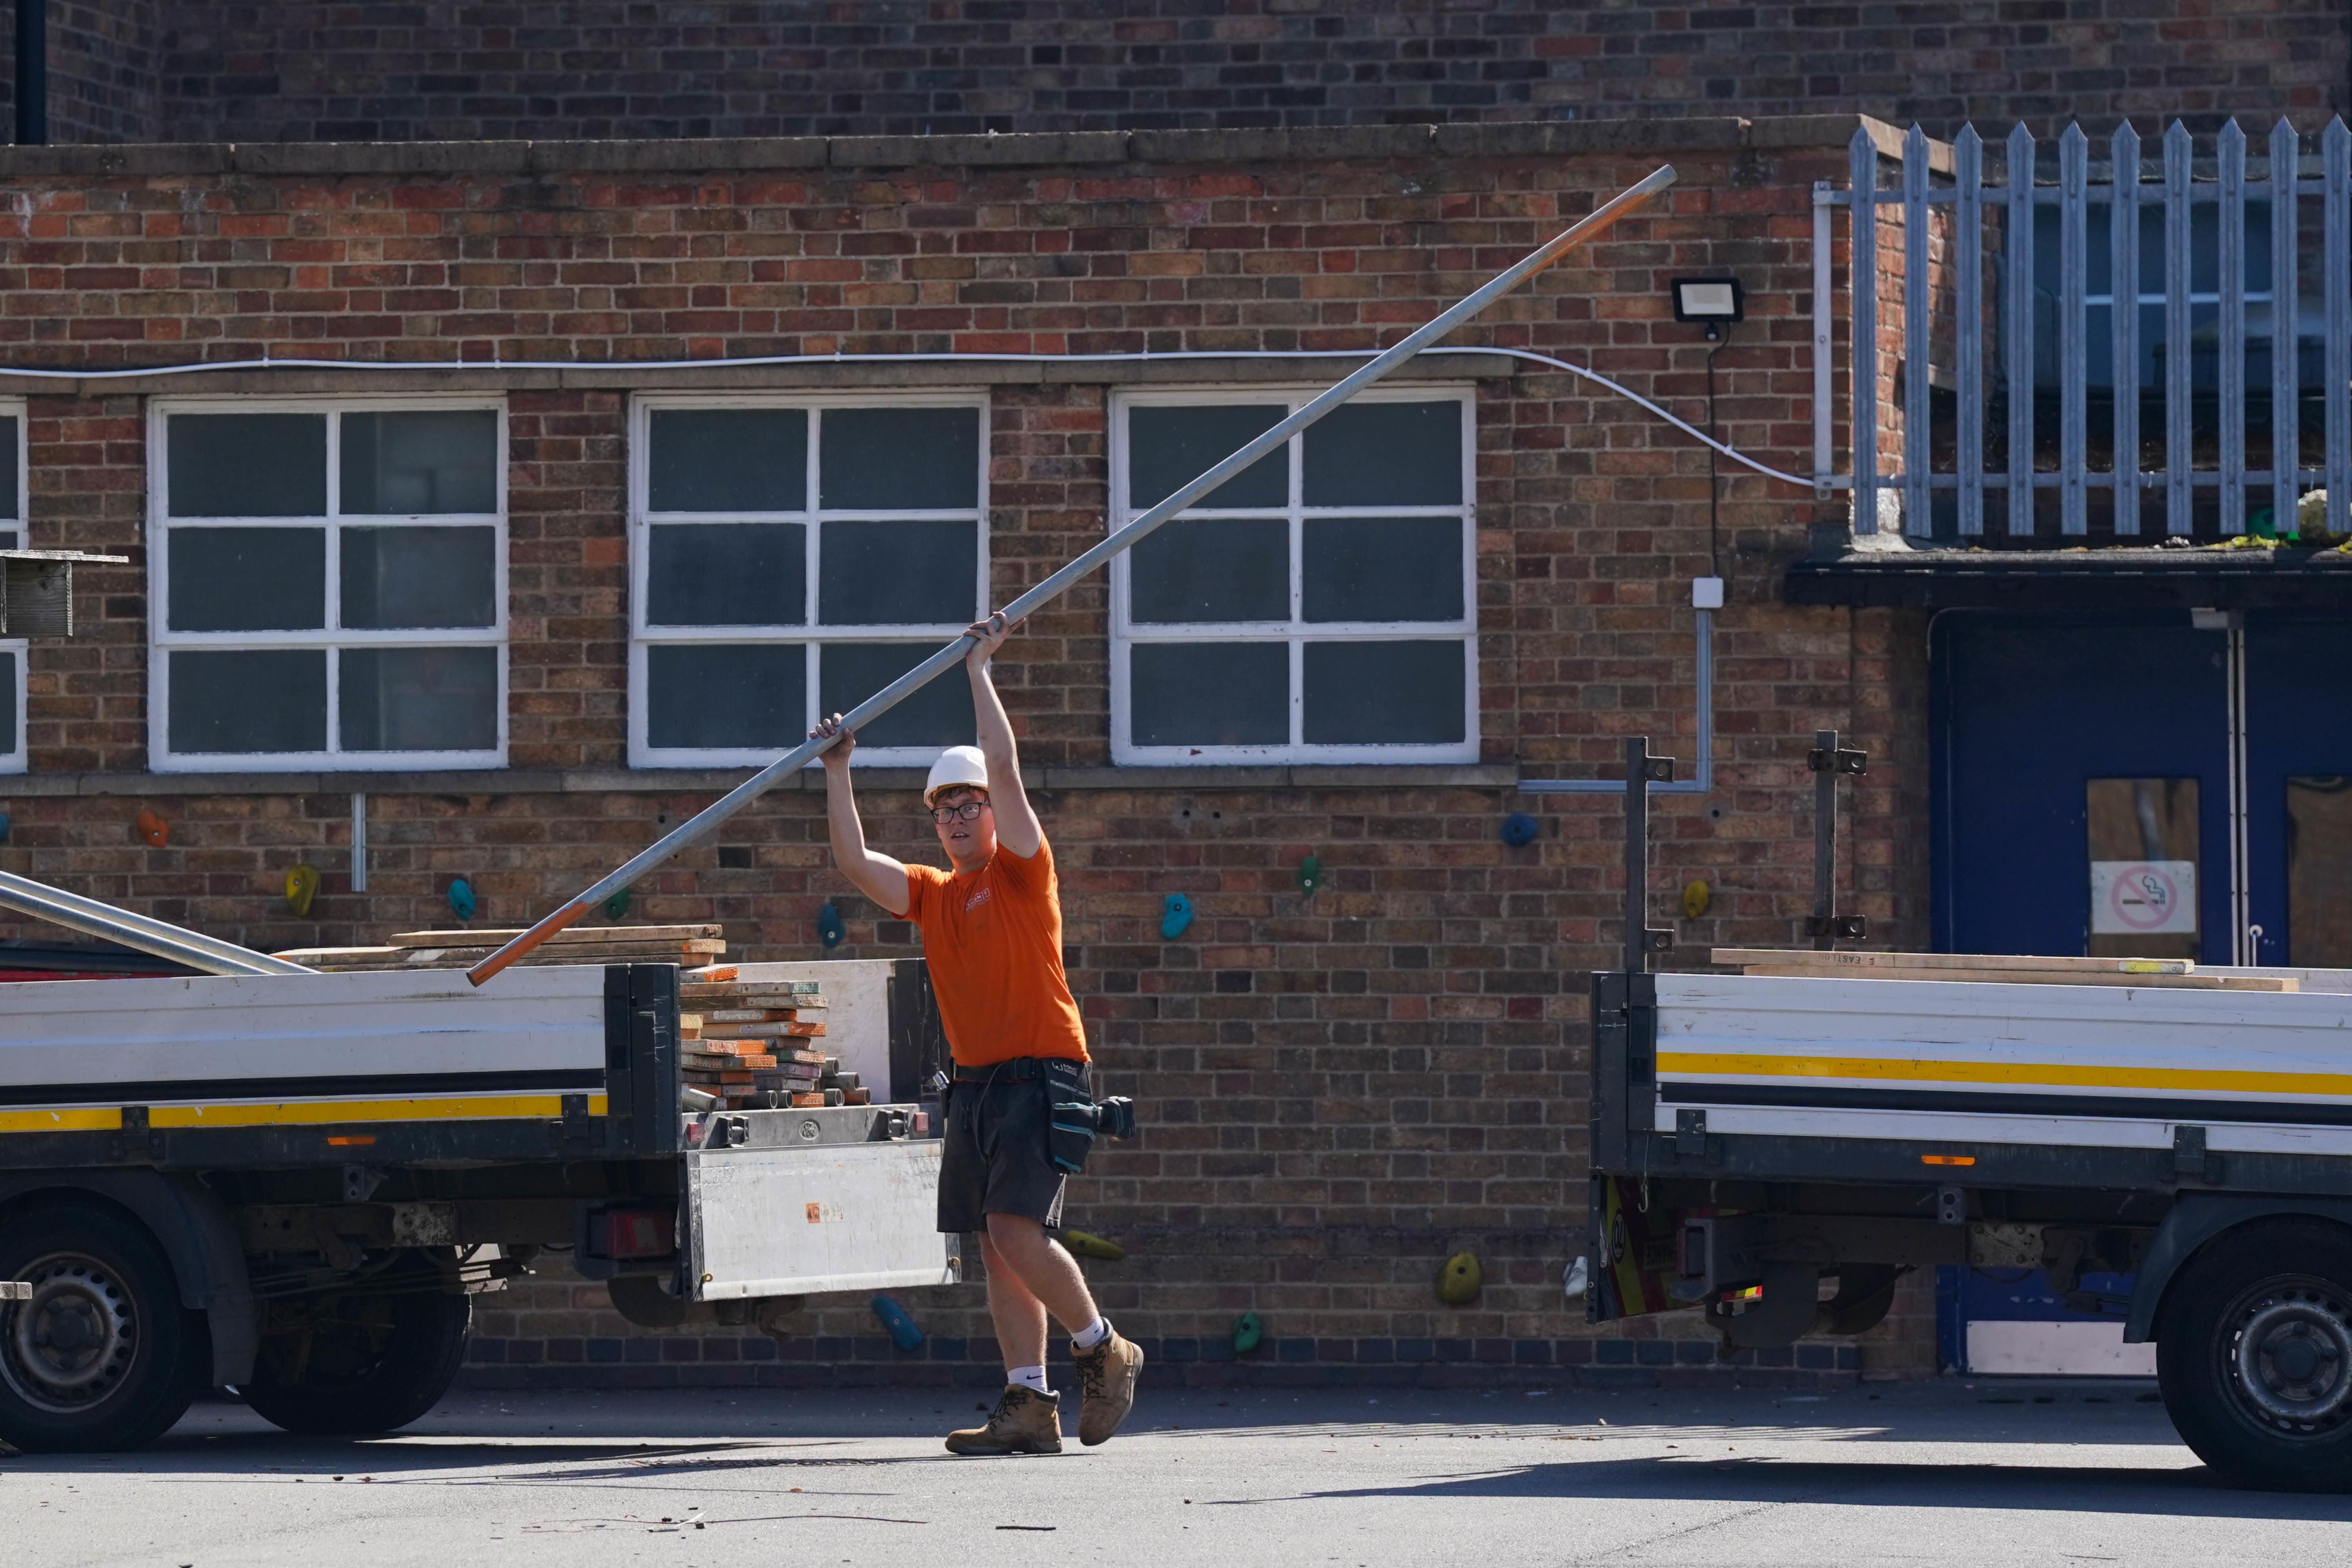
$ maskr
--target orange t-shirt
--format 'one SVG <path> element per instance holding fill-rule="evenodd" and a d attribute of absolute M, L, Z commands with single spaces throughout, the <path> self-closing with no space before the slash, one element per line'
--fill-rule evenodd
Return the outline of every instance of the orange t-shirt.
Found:
<path fill-rule="evenodd" d="M 930 977 L 954 1060 L 960 1066 L 979 1068 L 1025 1056 L 1087 1060 L 1084 1026 L 1067 983 L 1062 955 L 1063 927 L 1052 851 L 1042 838 L 1036 855 L 1025 860 L 1003 847 L 976 872 L 954 875 L 927 865 L 908 865 L 909 917 L 921 929 Z"/>

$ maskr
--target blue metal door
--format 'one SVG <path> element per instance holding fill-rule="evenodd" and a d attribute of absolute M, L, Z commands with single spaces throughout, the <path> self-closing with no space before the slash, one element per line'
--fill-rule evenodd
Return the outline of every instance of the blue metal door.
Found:
<path fill-rule="evenodd" d="M 2339 617 L 2256 612 L 2247 614 L 2242 633 L 2242 728 L 2245 844 L 2243 877 L 2248 963 L 2306 968 L 2352 968 L 2352 688 L 2341 672 L 2352 668 L 2352 626 Z"/>

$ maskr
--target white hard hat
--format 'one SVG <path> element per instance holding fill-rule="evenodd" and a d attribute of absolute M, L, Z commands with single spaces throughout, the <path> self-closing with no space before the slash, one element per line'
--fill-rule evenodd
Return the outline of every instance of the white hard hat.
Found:
<path fill-rule="evenodd" d="M 941 753 L 930 768 L 923 795 L 925 806 L 930 806 L 940 791 L 957 786 L 973 786 L 985 789 L 989 784 L 984 754 L 976 746 L 961 745 L 950 748 Z"/>

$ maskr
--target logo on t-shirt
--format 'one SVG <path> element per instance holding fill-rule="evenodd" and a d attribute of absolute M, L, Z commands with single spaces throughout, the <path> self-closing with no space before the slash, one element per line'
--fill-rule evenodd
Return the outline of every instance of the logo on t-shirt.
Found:
<path fill-rule="evenodd" d="M 968 899 L 963 907 L 964 912 L 969 912 L 990 900 L 992 895 L 992 888 L 982 884 Z"/>

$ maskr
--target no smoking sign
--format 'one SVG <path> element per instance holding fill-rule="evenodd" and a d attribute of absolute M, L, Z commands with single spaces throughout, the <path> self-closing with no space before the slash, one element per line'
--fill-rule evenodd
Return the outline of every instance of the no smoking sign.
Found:
<path fill-rule="evenodd" d="M 2091 863 L 2092 931 L 2095 934 L 2194 934 L 2197 931 L 2196 864 L 2189 861 L 2095 861 Z"/>

